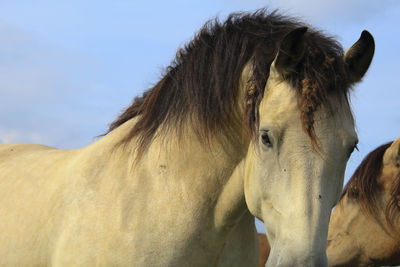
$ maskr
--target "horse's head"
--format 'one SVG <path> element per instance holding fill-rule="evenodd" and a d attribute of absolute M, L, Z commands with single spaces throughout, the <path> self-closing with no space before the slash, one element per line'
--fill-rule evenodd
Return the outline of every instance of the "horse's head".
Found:
<path fill-rule="evenodd" d="M 330 266 L 371 266 L 394 265 L 400 264 L 400 230 L 398 226 L 398 221 L 400 213 L 399 203 L 400 189 L 400 137 L 395 142 L 380 146 L 369 154 L 360 165 L 346 186 L 341 199 L 332 214 L 331 221 L 329 228 L 327 252 Z"/>
<path fill-rule="evenodd" d="M 347 97 L 348 87 L 359 81 L 368 69 L 374 50 L 373 37 L 367 32 L 363 32 L 359 40 L 344 54 L 331 54 L 324 49 L 324 44 L 309 40 L 307 35 L 319 34 L 314 32 L 307 32 L 307 28 L 298 28 L 288 33 L 281 43 L 279 50 L 270 68 L 270 74 L 261 100 L 258 107 L 258 128 L 250 145 L 246 160 L 245 181 L 245 190 L 246 202 L 252 214 L 264 221 L 268 238 L 272 249 L 267 264 L 269 266 L 327 266 L 326 252 L 326 240 L 331 209 L 336 203 L 342 188 L 346 163 L 357 142 L 357 137 L 354 127 L 354 123 Z"/>

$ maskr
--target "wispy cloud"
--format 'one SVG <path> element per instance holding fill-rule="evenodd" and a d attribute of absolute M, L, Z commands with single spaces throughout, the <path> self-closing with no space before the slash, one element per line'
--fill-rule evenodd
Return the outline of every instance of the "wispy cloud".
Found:
<path fill-rule="evenodd" d="M 46 139 L 41 133 L 37 132 L 28 132 L 18 131 L 14 129 L 8 129 L 0 128 L 0 144 L 3 143 L 24 142 L 35 143 L 39 143 L 37 144 L 43 143 Z"/>
<path fill-rule="evenodd" d="M 366 0 L 336 0 L 332 1 L 324 0 L 267 0 L 250 0 L 245 3 L 276 8 L 286 11 L 291 15 L 295 15 L 304 17 L 312 22 L 326 22 L 328 23 L 334 21 L 348 23 L 355 21 L 358 22 L 368 19 L 383 12 L 384 10 L 394 6 L 399 6 L 400 2 L 396 0 L 364 1 Z M 233 0 L 233 2 L 242 2 L 242 0 Z"/>
<path fill-rule="evenodd" d="M 32 39 L 30 35 L 19 29 L 0 21 L 0 93 L 2 97 L 0 99 L 2 105 L 7 104 L 2 101 L 9 96 L 18 97 L 31 97 L 36 98 L 51 94 L 51 91 L 55 89 L 58 82 L 62 77 L 60 68 L 57 61 L 60 60 L 60 55 L 51 52 L 51 48 L 39 44 Z"/>
<path fill-rule="evenodd" d="M 88 111 L 90 105 L 96 104 L 96 93 L 97 85 L 93 83 L 93 76 L 97 75 L 98 68 L 93 59 L 73 51 L 42 43 L 21 29 L 0 21 L 0 142 L 22 142 L 43 143 L 56 146 L 78 146 L 84 143 L 80 138 L 85 131 L 80 129 L 84 125 L 90 125 L 90 121 L 95 121 L 93 112 Z M 100 132 L 93 132 L 88 136 L 94 136 Z M 85 137 L 86 141 L 91 138 Z M 89 120 L 88 116 L 93 116 Z"/>
<path fill-rule="evenodd" d="M 0 129 L 0 143 L 9 143 L 14 142 L 19 139 L 19 137 L 20 133 L 16 131 L 13 130 L 9 131 L 11 130 Z"/>

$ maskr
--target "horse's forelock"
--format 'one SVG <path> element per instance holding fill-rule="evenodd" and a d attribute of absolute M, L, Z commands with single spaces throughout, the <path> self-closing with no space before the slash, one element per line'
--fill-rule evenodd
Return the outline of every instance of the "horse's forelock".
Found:
<path fill-rule="evenodd" d="M 323 36 L 318 32 L 310 32 L 309 34 L 315 36 L 306 40 L 307 49 L 302 64 L 303 64 L 293 81 L 294 87 L 298 90 L 300 98 L 300 109 L 303 128 L 309 137 L 313 146 L 314 150 L 323 153 L 323 150 L 314 131 L 314 114 L 318 108 L 323 107 L 329 112 L 333 113 L 334 110 L 330 102 L 330 98 L 333 94 L 342 95 L 344 100 L 348 103 L 348 93 L 351 85 L 349 81 L 348 72 L 345 64 L 343 60 L 343 49 L 337 42 L 330 38 Z"/>

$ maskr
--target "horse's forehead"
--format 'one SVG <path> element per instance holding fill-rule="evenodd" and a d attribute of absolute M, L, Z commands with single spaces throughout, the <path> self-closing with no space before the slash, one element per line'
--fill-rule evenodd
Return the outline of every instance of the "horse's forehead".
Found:
<path fill-rule="evenodd" d="M 264 96 L 260 104 L 260 119 L 267 118 L 270 120 L 277 120 L 286 121 L 295 116 L 296 118 L 301 119 L 298 115 L 300 111 L 297 100 L 297 92 L 287 83 L 283 81 L 276 80 L 269 80 L 267 84 Z"/>
<path fill-rule="evenodd" d="M 260 123 L 266 120 L 274 124 L 279 125 L 289 124 L 294 125 L 293 123 L 297 124 L 301 124 L 301 112 L 299 102 L 299 94 L 296 89 L 290 86 L 287 82 L 277 79 L 270 79 L 267 84 L 263 99 L 260 104 Z M 331 109 L 329 109 L 322 105 L 314 112 L 314 129 L 320 128 L 323 132 L 323 136 L 319 136 L 319 138 L 325 136 L 329 139 L 330 133 L 340 136 L 343 142 L 351 142 L 357 138 L 354 120 L 350 106 L 344 95 L 332 94 L 329 98 Z M 327 129 L 335 129 L 335 131 L 327 131 Z"/>
<path fill-rule="evenodd" d="M 355 129 L 355 123 L 351 108 L 346 97 L 343 95 L 335 95 L 334 97 L 332 96 L 330 100 L 330 104 L 332 108 L 332 112 L 326 112 L 325 110 L 324 116 L 329 116 L 327 121 L 335 123 L 335 127 L 343 128 L 349 136 L 353 138 L 358 138 Z"/>
<path fill-rule="evenodd" d="M 281 119 L 290 117 L 294 114 L 300 114 L 299 97 L 300 97 L 298 91 L 286 82 L 278 79 L 270 79 L 267 84 L 263 99 L 260 104 L 260 112 L 261 120 L 263 116 L 268 116 L 268 118 L 272 118 L 276 117 Z M 354 126 L 354 121 L 349 104 L 347 102 L 345 96 L 335 95 L 331 95 L 329 101 L 333 111 L 331 112 L 325 107 L 318 108 L 315 114 L 315 119 L 320 120 L 328 118 L 332 120 L 334 116 L 337 120 L 350 124 L 350 127 Z"/>
<path fill-rule="evenodd" d="M 355 127 L 355 123 L 351 109 L 349 103 L 344 95 L 331 95 L 329 101 L 330 109 L 326 108 L 321 108 L 317 110 L 314 119 L 314 127 L 317 132 L 317 136 L 321 139 L 330 139 L 334 136 L 336 141 L 340 141 L 346 147 L 354 146 L 354 143 L 358 140 L 357 133 Z"/>

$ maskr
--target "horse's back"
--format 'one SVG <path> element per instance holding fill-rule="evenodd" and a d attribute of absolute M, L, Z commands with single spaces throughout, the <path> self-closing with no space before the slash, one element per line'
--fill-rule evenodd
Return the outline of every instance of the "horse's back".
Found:
<path fill-rule="evenodd" d="M 51 180 L 50 175 L 54 177 L 56 173 L 62 172 L 63 165 L 62 162 L 67 160 L 71 150 L 61 150 L 42 145 L 30 144 L 10 143 L 12 144 L 0 144 L 0 190 L 4 190 L 8 187 L 12 187 L 15 191 L 25 186 L 33 188 L 44 181 L 48 182 Z M 39 185 L 44 187 L 44 184 Z"/>
<path fill-rule="evenodd" d="M 133 265 L 126 264 L 129 254 L 125 253 L 128 241 L 124 240 L 125 234 L 120 231 L 121 210 L 123 209 L 118 193 L 125 188 L 119 184 L 125 182 L 126 168 L 122 168 L 120 163 L 128 161 L 113 150 L 113 134 L 82 149 L 68 150 L 57 149 L 42 145 L 22 144 L 12 144 L 0 145 L 0 266 L 62 266 L 115 265 Z"/>
<path fill-rule="evenodd" d="M 0 266 L 17 266 L 47 265 L 50 245 L 54 240 L 49 239 L 57 236 L 58 226 L 62 217 L 62 206 L 63 180 L 60 176 L 68 151 L 59 150 L 48 146 L 28 144 L 15 144 L 0 144 L 0 245 Z"/>

